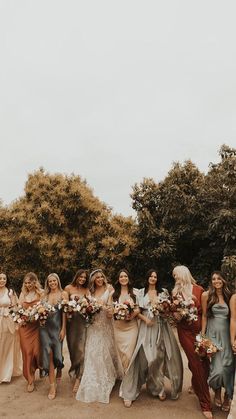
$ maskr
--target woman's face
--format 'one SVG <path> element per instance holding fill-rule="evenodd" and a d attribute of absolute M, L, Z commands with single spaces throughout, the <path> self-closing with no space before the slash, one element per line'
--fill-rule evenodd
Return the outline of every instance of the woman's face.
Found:
<path fill-rule="evenodd" d="M 2 273 L 1 275 L 0 273 L 0 288 L 2 288 L 6 286 L 7 280 L 6 275 Z"/>
<path fill-rule="evenodd" d="M 102 273 L 100 272 L 99 272 L 95 274 L 96 276 L 94 280 L 95 287 L 102 287 L 104 284 L 104 278 Z"/>
<path fill-rule="evenodd" d="M 156 272 L 152 272 L 148 279 L 148 284 L 151 285 L 155 285 L 157 282 L 157 276 Z"/>
<path fill-rule="evenodd" d="M 80 275 L 76 280 L 76 285 L 79 286 L 83 286 L 85 284 L 87 277 L 86 278 L 86 273 L 84 272 L 85 273 L 81 273 Z"/>
<path fill-rule="evenodd" d="M 129 282 L 129 278 L 126 272 L 122 271 L 121 273 L 120 271 L 118 282 L 119 280 L 120 285 L 123 286 L 127 286 Z"/>
<path fill-rule="evenodd" d="M 52 276 L 51 275 L 48 279 L 48 285 L 49 289 L 53 291 L 57 289 L 58 287 L 58 281 L 56 277 Z"/>
<path fill-rule="evenodd" d="M 176 282 L 178 278 L 177 274 L 174 270 L 172 273 L 172 275 L 175 281 Z"/>
<path fill-rule="evenodd" d="M 25 289 L 26 287 L 27 292 L 33 291 L 35 287 L 34 288 L 34 284 L 33 281 L 29 278 L 26 277 L 24 281 Z"/>
<path fill-rule="evenodd" d="M 213 288 L 218 289 L 222 289 L 223 285 L 223 281 L 221 277 L 217 274 L 213 274 L 212 279 L 212 284 Z"/>

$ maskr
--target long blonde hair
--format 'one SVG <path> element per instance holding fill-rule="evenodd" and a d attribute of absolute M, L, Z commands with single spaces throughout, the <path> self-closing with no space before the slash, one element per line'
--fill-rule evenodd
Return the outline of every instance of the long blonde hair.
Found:
<path fill-rule="evenodd" d="M 62 292 L 63 290 L 62 288 L 60 279 L 57 273 L 50 273 L 46 279 L 44 289 L 44 294 L 47 295 L 51 292 L 50 288 L 48 284 L 48 280 L 49 282 L 50 277 L 55 277 L 53 278 L 57 279 L 58 285 L 59 290 Z"/>
<path fill-rule="evenodd" d="M 178 294 L 182 294 L 183 296 L 186 300 L 190 300 L 193 298 L 192 289 L 192 285 L 196 284 L 195 280 L 192 276 L 190 271 L 187 267 L 183 265 L 179 265 L 174 268 L 172 274 L 175 279 L 175 284 L 174 288 L 172 292 L 173 296 L 177 295 Z"/>
<path fill-rule="evenodd" d="M 40 283 L 37 276 L 34 272 L 28 272 L 24 277 L 22 288 L 22 290 L 21 291 L 23 295 L 26 295 L 28 292 L 27 287 L 26 289 L 25 282 L 27 278 L 32 284 L 33 284 L 35 293 L 39 296 L 41 296 L 43 291 Z"/>
<path fill-rule="evenodd" d="M 102 274 L 103 278 L 103 280 L 105 288 L 107 288 L 108 282 L 106 277 L 102 270 L 103 269 L 97 269 L 93 271 L 92 271 L 89 278 L 89 287 L 91 294 L 94 294 L 95 290 L 95 285 L 94 283 L 96 278 L 98 274 Z"/>

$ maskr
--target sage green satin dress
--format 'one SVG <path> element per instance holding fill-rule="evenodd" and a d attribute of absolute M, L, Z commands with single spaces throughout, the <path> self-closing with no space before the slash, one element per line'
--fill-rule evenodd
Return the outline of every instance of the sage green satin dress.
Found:
<path fill-rule="evenodd" d="M 120 389 L 120 396 L 128 400 L 135 400 L 139 393 L 143 384 L 146 383 L 147 389 L 154 396 L 162 395 L 164 392 L 164 380 L 166 376 L 171 382 L 171 398 L 176 399 L 182 390 L 183 378 L 183 365 L 179 347 L 171 327 L 166 320 L 159 317 L 152 317 L 150 310 L 151 303 L 148 294 L 144 295 L 144 289 L 140 289 L 137 295 L 137 301 L 142 311 L 143 315 L 154 320 L 154 326 L 148 327 L 144 321 L 141 321 L 137 343 L 130 364 L 130 366 L 126 374 L 126 379 L 122 381 L 125 383 Z"/>
<path fill-rule="evenodd" d="M 210 365 L 210 372 L 208 380 L 209 385 L 213 390 L 217 390 L 219 388 L 224 387 L 229 398 L 232 399 L 233 395 L 234 377 L 234 357 L 231 346 L 230 340 L 229 317 L 229 308 L 226 303 L 222 304 L 217 303 L 213 305 L 212 309 L 213 317 L 208 318 L 207 325 L 207 329 L 206 334 L 216 345 L 222 349 L 213 356 Z"/>

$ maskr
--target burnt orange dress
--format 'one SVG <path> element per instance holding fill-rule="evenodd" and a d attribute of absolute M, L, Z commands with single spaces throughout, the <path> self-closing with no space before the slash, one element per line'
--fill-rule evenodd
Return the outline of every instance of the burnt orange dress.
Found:
<path fill-rule="evenodd" d="M 39 322 L 32 322 L 34 323 L 29 323 L 25 326 L 21 326 L 19 330 L 20 336 L 20 340 L 23 362 L 23 374 L 25 378 L 30 385 L 35 379 L 35 372 L 38 367 L 39 369 L 39 354 L 40 350 L 39 343 Z M 31 302 L 24 301 L 22 305 L 25 309 L 36 304 L 40 300 L 35 300 Z"/>

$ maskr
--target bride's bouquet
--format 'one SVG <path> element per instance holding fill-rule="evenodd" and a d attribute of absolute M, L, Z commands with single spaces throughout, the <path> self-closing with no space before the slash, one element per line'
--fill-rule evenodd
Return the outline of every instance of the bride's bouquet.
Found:
<path fill-rule="evenodd" d="M 92 324 L 94 320 L 94 316 L 101 310 L 102 306 L 102 304 L 97 301 L 94 297 L 88 296 L 85 296 L 81 297 L 76 297 L 72 300 L 64 304 L 64 311 L 68 313 L 72 318 L 73 312 L 77 312 L 84 318 L 86 323 L 88 325 Z"/>
<path fill-rule="evenodd" d="M 222 348 L 213 343 L 211 339 L 204 335 L 200 334 L 199 333 L 196 337 L 195 346 L 195 352 L 202 358 L 206 357 L 210 358 L 215 355 L 218 351 L 222 351 Z"/>
<path fill-rule="evenodd" d="M 186 322 L 191 323 L 198 320 L 198 311 L 193 300 L 190 300 L 186 301 L 180 293 L 173 298 L 171 306 L 172 317 L 175 322 L 178 322 L 184 319 Z M 177 314 L 176 318 L 175 314 Z"/>
<path fill-rule="evenodd" d="M 135 306 L 134 302 L 132 300 L 128 300 L 124 302 L 123 303 L 115 302 L 113 306 L 113 316 L 115 320 L 130 320 L 130 315 L 133 313 Z"/>

